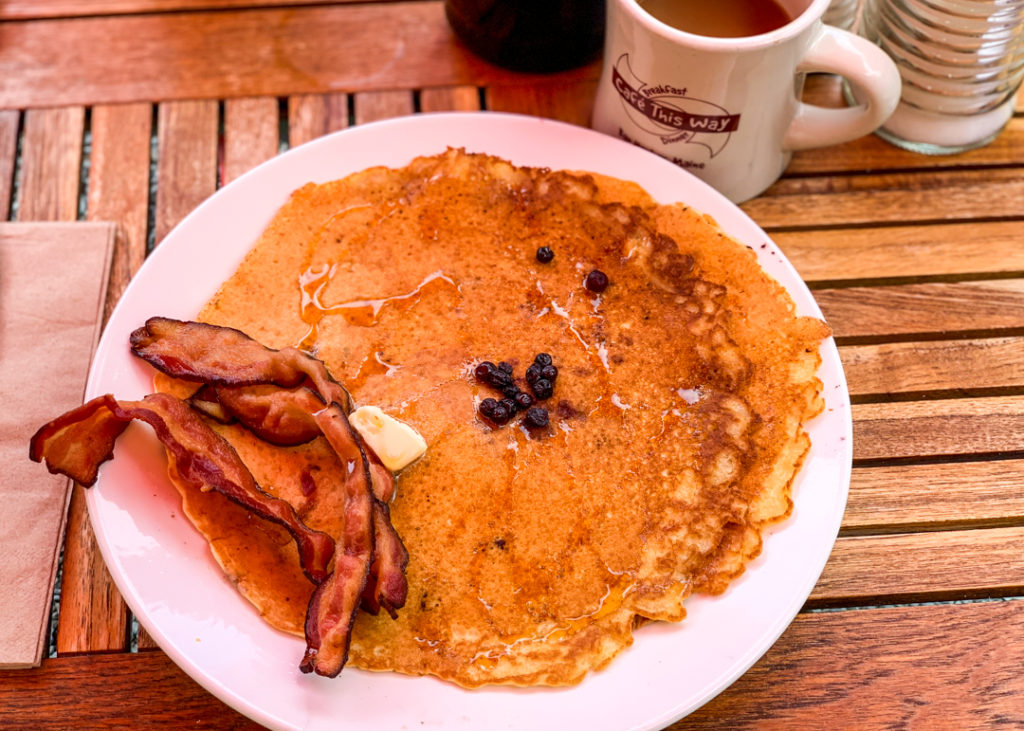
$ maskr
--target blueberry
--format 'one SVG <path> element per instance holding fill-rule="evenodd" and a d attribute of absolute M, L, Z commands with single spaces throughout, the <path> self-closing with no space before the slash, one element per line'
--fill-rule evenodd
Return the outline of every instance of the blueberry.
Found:
<path fill-rule="evenodd" d="M 510 415 L 513 415 L 519 410 L 517 402 L 512 398 L 503 398 L 499 403 L 499 405 L 504 406 L 507 410 Z"/>
<path fill-rule="evenodd" d="M 534 406 L 527 410 L 524 420 L 528 427 L 535 428 L 542 428 L 548 425 L 549 419 L 548 411 L 544 407 Z"/>
<path fill-rule="evenodd" d="M 486 382 L 495 388 L 500 390 L 513 384 L 513 380 L 510 374 L 496 368 L 490 373 Z"/>
<path fill-rule="evenodd" d="M 530 385 L 537 400 L 544 400 L 551 397 L 553 390 L 553 384 L 548 380 L 542 378 Z"/>
<path fill-rule="evenodd" d="M 558 372 L 557 367 L 552 364 L 542 366 L 540 373 L 542 378 L 553 382 L 557 378 Z"/>
<path fill-rule="evenodd" d="M 497 364 L 497 369 L 502 371 L 510 375 L 513 373 L 513 366 L 509 363 L 505 361 L 502 361 Z"/>
<path fill-rule="evenodd" d="M 552 364 L 552 357 L 547 353 L 540 353 L 535 356 L 534 362 L 541 367 Z"/>
<path fill-rule="evenodd" d="M 514 397 L 516 403 L 519 409 L 524 411 L 530 408 L 535 403 L 533 398 L 529 393 L 521 392 Z"/>
<path fill-rule="evenodd" d="M 550 247 L 543 246 L 536 249 L 536 258 L 538 262 L 547 264 L 552 261 L 554 256 L 554 253 Z"/>
<path fill-rule="evenodd" d="M 541 378 L 541 366 L 536 363 L 527 368 L 525 376 L 528 383 L 532 386 L 535 382 Z"/>
<path fill-rule="evenodd" d="M 476 378 L 482 381 L 488 381 L 490 376 L 496 369 L 496 367 L 494 363 L 487 361 L 483 361 L 476 366 L 474 370 L 474 374 Z"/>
<path fill-rule="evenodd" d="M 513 383 L 501 387 L 501 391 L 503 395 L 510 399 L 515 399 L 518 394 L 521 393 L 521 389 L 515 384 Z"/>
<path fill-rule="evenodd" d="M 604 291 L 610 283 L 607 275 L 599 270 L 595 269 L 588 274 L 585 280 L 584 285 L 587 289 L 595 293 L 600 293 Z"/>
<path fill-rule="evenodd" d="M 495 408 L 490 418 L 495 424 L 502 425 L 508 422 L 512 415 L 506 407 L 500 403 Z"/>
<path fill-rule="evenodd" d="M 486 418 L 493 419 L 494 410 L 498 407 L 499 404 L 497 400 L 493 398 L 484 398 L 479 405 L 479 413 Z"/>

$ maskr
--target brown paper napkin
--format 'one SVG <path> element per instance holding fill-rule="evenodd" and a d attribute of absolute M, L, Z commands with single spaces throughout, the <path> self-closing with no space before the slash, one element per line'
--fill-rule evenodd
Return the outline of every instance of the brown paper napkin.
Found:
<path fill-rule="evenodd" d="M 70 480 L 48 473 L 45 467 L 28 460 L 28 442 L 37 427 L 82 402 L 89 361 L 99 332 L 114 237 L 113 223 L 0 223 L 0 465 L 0 642 L 0 668 L 39 666 L 45 647 L 50 603 L 70 492 Z"/>

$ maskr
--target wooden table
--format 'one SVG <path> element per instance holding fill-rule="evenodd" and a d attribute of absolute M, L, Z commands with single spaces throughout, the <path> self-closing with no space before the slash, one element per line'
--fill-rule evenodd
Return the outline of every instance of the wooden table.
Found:
<path fill-rule="evenodd" d="M 801 614 L 765 657 L 728 690 L 672 729 L 729 727 L 956 728 L 1024 727 L 1024 222 L 1024 106 L 994 143 L 955 157 L 927 157 L 905 152 L 872 137 L 829 149 L 800 153 L 777 185 L 742 207 L 776 240 L 811 286 L 836 335 L 853 399 L 855 459 L 849 504 L 835 551 Z M 118 234 L 107 312 L 147 254 L 186 213 L 225 183 L 283 149 L 349 125 L 432 110 L 508 110 L 587 124 L 599 65 L 550 76 L 520 75 L 496 69 L 468 55 L 450 36 L 439 1 L 340 3 L 282 0 L 9 0 L 0 4 L 0 221 L 116 221 Z M 142 632 L 137 653 L 130 650 L 130 617 L 97 552 L 78 487 L 68 520 L 55 655 L 35 670 L 0 672 L 0 726 L 7 728 L 166 727 L 246 728 L 255 726 L 188 679 Z M 811 78 L 806 95 L 820 103 L 839 103 L 835 79 Z"/>

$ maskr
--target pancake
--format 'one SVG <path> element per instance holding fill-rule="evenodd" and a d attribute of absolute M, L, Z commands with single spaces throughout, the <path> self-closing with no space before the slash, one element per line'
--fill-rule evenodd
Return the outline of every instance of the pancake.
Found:
<path fill-rule="evenodd" d="M 200 313 L 198 320 L 240 329 L 269 347 L 300 346 L 322 359 L 358 405 L 373 404 L 418 429 L 429 445 L 424 457 L 400 473 L 390 514 L 409 551 L 409 600 L 396 618 L 360 613 L 353 630 L 350 665 L 371 670 L 432 675 L 462 685 L 573 685 L 630 645 L 637 625 L 647 620 L 681 621 L 692 592 L 721 593 L 760 552 L 763 528 L 790 515 L 792 482 L 810 445 L 803 425 L 822 409 L 818 345 L 830 332 L 820 320 L 798 316 L 786 291 L 762 271 L 751 249 L 725 236 L 713 220 L 682 204 L 658 205 L 636 184 L 593 174 L 518 167 L 493 157 L 450 150 L 397 169 L 373 168 L 338 181 L 303 186 L 284 205 L 235 273 Z M 287 534 L 215 494 L 183 490 L 185 512 L 207 538 L 226 573 L 271 625 L 301 635 L 310 586 Z M 331 452 L 319 439 L 300 447 L 273 447 L 236 426 L 218 426 L 267 489 L 292 503 L 311 526 L 337 535 L 339 518 L 329 498 L 311 499 L 310 483 L 298 476 L 333 470 Z M 551 354 L 558 371 L 546 429 L 529 429 L 518 419 L 496 428 L 477 413 L 482 398 L 502 396 L 472 376 L 481 360 L 509 362 L 518 380 L 540 352 Z M 611 281 L 600 295 L 584 287 L 585 276 L 596 268 Z M 534 252 L 543 245 L 555 252 L 551 263 L 539 263 Z"/>

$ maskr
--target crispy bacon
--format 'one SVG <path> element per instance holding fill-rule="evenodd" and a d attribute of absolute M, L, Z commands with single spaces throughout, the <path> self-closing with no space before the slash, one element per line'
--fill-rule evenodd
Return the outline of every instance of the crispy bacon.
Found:
<path fill-rule="evenodd" d="M 324 364 L 304 351 L 291 347 L 275 350 L 264 346 L 239 330 L 204 323 L 180 321 L 162 317 L 153 317 L 130 335 L 132 352 L 166 374 L 181 379 L 227 386 L 273 384 L 287 388 L 297 387 L 308 378 L 325 403 L 336 402 L 347 411 L 351 409 L 351 399 L 343 386 L 332 378 Z"/>
<path fill-rule="evenodd" d="M 303 386 L 290 390 L 276 390 L 266 384 L 286 385 L 299 371 L 306 375 L 325 403 L 336 401 L 347 413 L 350 406 L 347 393 L 331 376 L 322 362 L 292 348 L 276 351 L 265 347 L 240 331 L 226 327 L 154 317 L 131 335 L 132 351 L 169 375 L 204 382 L 202 409 L 208 411 L 211 388 L 224 412 L 236 418 L 268 442 L 280 445 L 297 444 L 321 433 L 311 415 L 324 406 L 312 391 Z M 363 595 L 363 607 L 374 615 L 383 607 L 393 618 L 406 601 L 407 583 L 404 572 L 408 562 L 408 554 L 390 519 L 388 504 L 394 493 L 394 477 L 356 435 L 368 458 L 374 495 L 373 515 L 375 546 L 370 580 Z"/>
<path fill-rule="evenodd" d="M 30 443 L 30 458 L 37 462 L 45 461 L 48 470 L 55 474 L 62 474 L 87 487 L 93 486 L 97 478 L 99 465 L 112 458 L 116 440 L 128 425 L 129 421 L 118 418 L 114 410 L 116 403 L 111 395 L 96 398 L 54 419 L 41 427 L 32 437 Z"/>
<path fill-rule="evenodd" d="M 374 504 L 374 518 L 375 541 L 373 561 L 370 572 L 372 576 L 363 593 L 362 607 L 375 616 L 383 607 L 393 619 L 397 617 L 396 610 L 405 605 L 408 587 L 405 572 L 409 557 L 406 549 L 391 521 L 388 504 L 394 493 L 394 476 L 380 461 L 376 454 L 364 443 L 364 450 L 368 458 Z"/>
<path fill-rule="evenodd" d="M 208 426 L 186 403 L 169 394 L 150 394 L 140 401 L 118 401 L 111 395 L 100 396 L 44 425 L 33 437 L 30 444 L 30 457 L 36 461 L 45 461 L 50 472 L 64 474 L 88 486 L 94 484 L 100 464 L 112 457 L 114 442 L 131 420 L 138 419 L 150 425 L 174 462 L 181 477 L 191 486 L 205 490 L 213 489 L 261 517 L 277 523 L 286 528 L 296 541 L 303 570 L 311 581 L 319 584 L 329 576 L 328 568 L 335 549 L 334 540 L 326 534 L 310 529 L 299 518 L 290 504 L 264 492 L 230 444 Z"/>
<path fill-rule="evenodd" d="M 307 647 L 299 667 L 302 672 L 335 677 L 347 662 L 352 626 L 369 574 L 374 544 L 373 505 L 370 471 L 357 434 L 350 424 L 342 408 L 335 402 L 314 414 L 318 425 L 345 467 L 344 528 L 335 545 L 334 569 L 331 575 L 314 590 L 307 610 L 305 632 Z"/>
<path fill-rule="evenodd" d="M 213 386 L 212 390 L 218 402 L 225 411 L 265 441 L 280 446 L 293 446 L 305 443 L 320 435 L 320 429 L 311 415 L 325 406 L 317 394 L 305 386 L 289 389 L 284 389 L 271 384 L 258 384 L 249 386 Z"/>

